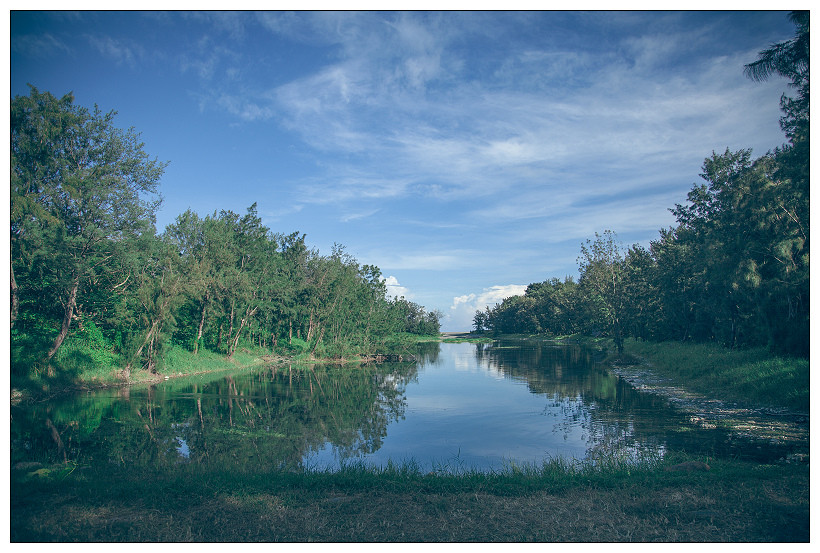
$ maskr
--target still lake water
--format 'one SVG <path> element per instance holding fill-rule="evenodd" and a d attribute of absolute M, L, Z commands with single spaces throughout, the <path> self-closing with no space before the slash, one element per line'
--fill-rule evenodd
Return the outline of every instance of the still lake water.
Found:
<path fill-rule="evenodd" d="M 171 380 L 149 387 L 102 390 L 32 405 L 11 407 L 11 462 L 74 460 L 82 464 L 133 464 L 158 467 L 190 463 L 250 470 L 286 467 L 337 468 L 340 464 L 361 462 L 376 465 L 413 463 L 423 471 L 501 470 L 512 465 L 535 464 L 557 457 L 592 460 L 613 455 L 637 457 L 681 450 L 693 454 L 752 457 L 761 455 L 760 445 L 740 439 L 719 428 L 702 428 L 662 398 L 638 391 L 594 361 L 593 354 L 579 347 L 532 342 L 497 341 L 492 344 L 422 344 L 416 363 L 389 363 L 361 366 L 276 367 Z"/>

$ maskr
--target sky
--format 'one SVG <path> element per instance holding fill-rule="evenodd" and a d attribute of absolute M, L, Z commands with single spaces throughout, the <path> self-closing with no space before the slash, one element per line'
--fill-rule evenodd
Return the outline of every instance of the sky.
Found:
<path fill-rule="evenodd" d="M 10 12 L 10 97 L 29 94 L 28 84 L 58 96 L 73 92 L 77 105 L 117 111 L 115 126 L 137 130 L 150 157 L 170 162 L 159 185 L 164 202 L 157 216 L 158 233 L 188 208 L 204 216 L 224 209 L 243 214 L 255 202 L 263 223 L 275 233 L 305 232 L 308 246 L 328 255 L 336 242 L 361 263 L 379 266 L 391 293 L 443 313 L 442 331 L 469 331 L 475 311 L 522 292 L 531 283 L 577 275 L 581 244 L 612 229 L 624 247 L 637 243 L 646 246 L 675 221 L 670 211 L 700 179 L 703 160 L 714 152 L 751 148 L 755 157 L 784 144 L 778 98 L 790 90 L 781 77 L 759 84 L 743 76 L 743 67 L 770 45 L 795 35 L 786 12 L 499 11 L 98 12 Z"/>

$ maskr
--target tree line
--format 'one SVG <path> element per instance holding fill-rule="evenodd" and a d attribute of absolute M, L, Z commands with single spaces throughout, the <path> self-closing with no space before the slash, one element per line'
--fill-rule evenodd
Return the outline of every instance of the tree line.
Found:
<path fill-rule="evenodd" d="M 776 352 L 809 356 L 809 12 L 795 12 L 789 15 L 797 30 L 794 38 L 761 51 L 757 60 L 745 66 L 745 75 L 754 80 L 764 80 L 775 74 L 788 78 L 797 95 L 781 97 L 781 125 L 788 143 L 754 160 L 749 149 L 714 153 L 703 162 L 702 184 L 693 185 L 685 203 L 672 208 L 677 225 L 661 231 L 648 249 L 636 244 L 625 249 L 609 229 L 583 245 L 578 259 L 580 278 L 551 279 L 529 285 L 524 295 L 507 298 L 502 303 L 474 314 L 473 329 L 500 333 L 599 334 L 610 336 L 621 353 L 624 339 L 714 341 L 729 347 L 767 346 Z"/>
<path fill-rule="evenodd" d="M 158 188 L 166 163 L 148 157 L 134 129 L 123 130 L 114 126 L 114 112 L 104 113 L 75 105 L 71 93 L 59 98 L 31 87 L 29 96 L 17 96 L 11 101 L 10 260 L 11 367 L 18 375 L 42 367 L 54 372 L 53 361 L 68 340 L 86 347 L 86 353 L 105 354 L 128 376 L 135 369 L 156 370 L 171 345 L 183 347 L 196 354 L 203 348 L 231 357 L 243 343 L 273 351 L 286 344 L 317 356 L 335 358 L 377 351 L 387 338 L 397 333 L 438 334 L 442 315 L 401 297 L 390 298 L 379 267 L 359 263 L 337 243 L 328 256 L 307 247 L 304 233 L 277 234 L 263 225 L 255 203 L 243 215 L 224 210 L 202 217 L 188 209 L 158 235 L 155 214 L 161 202 Z"/>

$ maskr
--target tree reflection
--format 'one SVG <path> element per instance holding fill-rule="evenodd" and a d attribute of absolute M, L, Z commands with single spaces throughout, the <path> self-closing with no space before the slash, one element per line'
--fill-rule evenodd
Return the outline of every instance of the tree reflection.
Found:
<path fill-rule="evenodd" d="M 307 453 L 318 450 L 328 442 L 348 454 L 371 453 L 381 446 L 388 424 L 404 415 L 406 385 L 416 377 L 417 364 L 401 363 L 355 367 L 325 366 L 321 365 L 277 367 L 254 372 L 227 375 L 211 382 L 187 384 L 171 382 L 128 393 L 99 392 L 41 406 L 14 409 L 12 421 L 12 462 L 26 461 L 59 462 L 64 458 L 85 463 L 109 463 L 158 467 L 181 463 L 218 465 L 243 470 L 261 470 L 285 467 L 299 467 Z M 59 448 L 55 442 L 55 434 L 61 443 Z"/>
<path fill-rule="evenodd" d="M 384 445 L 389 425 L 405 417 L 407 388 L 427 365 L 441 364 L 439 343 L 424 344 L 415 355 L 416 362 L 337 366 L 331 365 L 281 366 L 196 379 L 170 380 L 154 387 L 99 391 L 41 404 L 11 407 L 11 465 L 25 460 L 53 464 L 71 461 L 100 466 L 108 464 L 165 468 L 172 466 L 211 466 L 240 471 L 262 471 L 279 468 L 299 468 L 331 449 L 337 460 L 360 458 L 377 452 Z M 544 400 L 542 414 L 553 433 L 592 460 L 618 456 L 635 457 L 675 450 L 707 455 L 728 454 L 745 456 L 758 450 L 719 427 L 704 429 L 656 395 L 641 393 L 597 363 L 593 353 L 579 347 L 507 341 L 475 345 L 475 360 L 481 369 L 525 385 L 529 392 Z"/>
<path fill-rule="evenodd" d="M 524 382 L 533 394 L 543 395 L 546 399 L 544 415 L 555 414 L 555 432 L 567 439 L 574 433 L 587 443 L 586 459 L 610 459 L 617 455 L 634 458 L 661 454 L 670 450 L 716 455 L 760 455 L 760 448 L 750 447 L 748 442 L 731 437 L 728 430 L 719 427 L 704 429 L 692 423 L 689 416 L 673 408 L 665 398 L 641 392 L 609 371 L 596 360 L 595 353 L 579 346 L 555 345 L 530 341 L 499 341 L 492 344 L 476 344 L 475 356 L 484 369 L 501 374 L 508 378 Z"/>

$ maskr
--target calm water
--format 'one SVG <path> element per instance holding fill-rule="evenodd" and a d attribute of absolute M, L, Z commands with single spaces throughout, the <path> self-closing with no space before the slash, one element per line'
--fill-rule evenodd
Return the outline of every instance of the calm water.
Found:
<path fill-rule="evenodd" d="M 335 467 L 350 461 L 381 465 L 414 461 L 422 470 L 501 469 L 512 464 L 537 463 L 552 457 L 592 459 L 612 453 L 633 456 L 678 450 L 707 455 L 760 456 L 759 444 L 744 443 L 718 428 L 707 430 L 689 423 L 689 417 L 673 409 L 665 400 L 637 391 L 593 361 L 590 353 L 573 346 L 557 346 L 528 342 L 497 342 L 493 344 L 425 344 L 417 362 L 347 367 L 325 366 L 271 368 L 232 374 L 221 373 L 197 379 L 174 379 L 149 388 L 98 391 L 27 407 L 12 407 L 10 462 L 72 460 L 89 464 L 110 463 L 164 466 L 182 463 L 210 464 L 247 470 L 286 466 Z"/>

